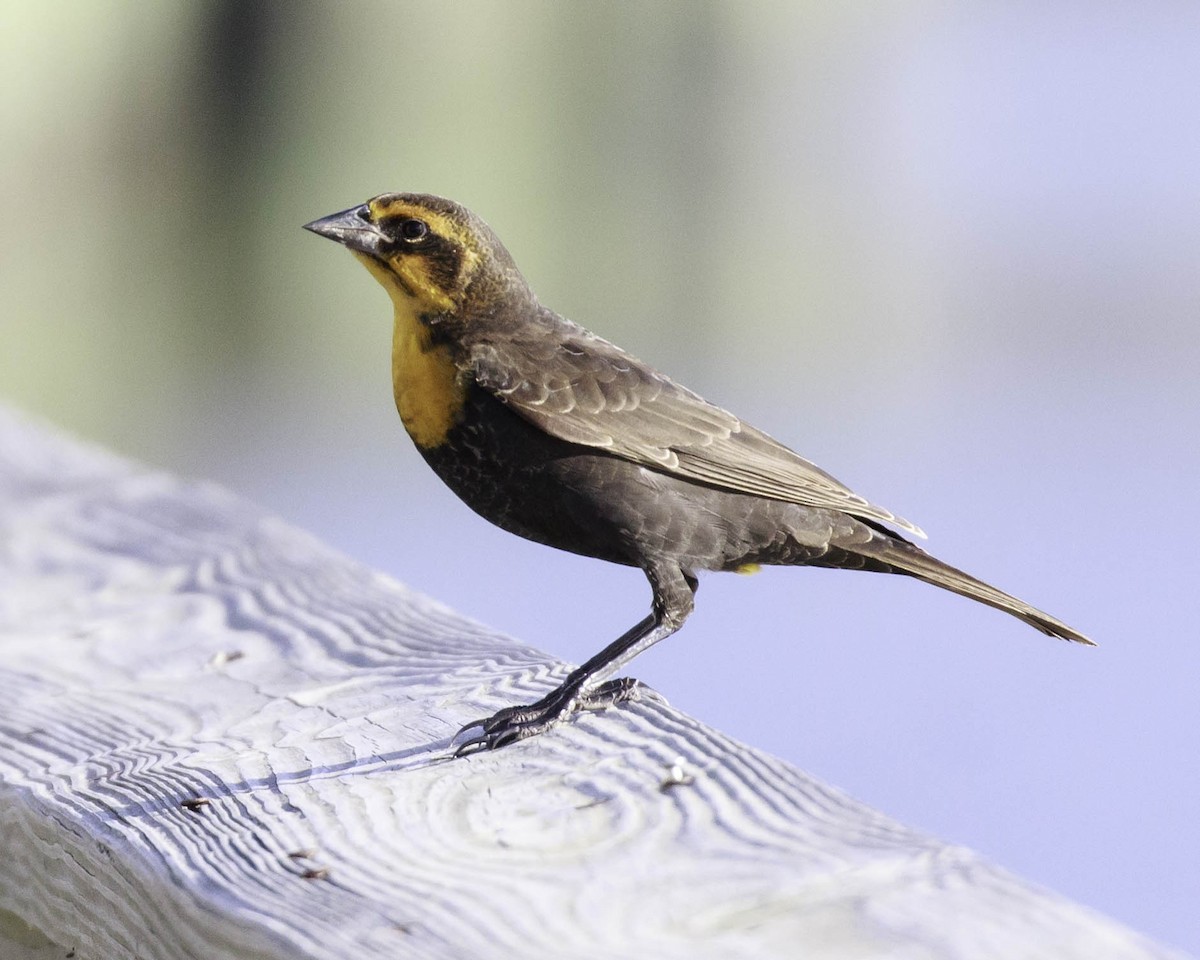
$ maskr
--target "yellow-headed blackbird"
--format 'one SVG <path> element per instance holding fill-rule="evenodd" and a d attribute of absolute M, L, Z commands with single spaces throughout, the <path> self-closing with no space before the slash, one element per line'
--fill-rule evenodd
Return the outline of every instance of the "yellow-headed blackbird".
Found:
<path fill-rule="evenodd" d="M 1081 633 L 1031 606 L 936 559 L 888 527 L 924 536 L 914 525 L 871 503 L 780 443 L 541 304 L 501 242 L 482 220 L 455 202 L 429 195 L 387 194 L 307 225 L 307 229 L 345 245 L 386 289 L 394 305 L 393 388 L 400 417 L 422 456 L 444 482 L 479 515 L 514 534 L 561 549 L 643 569 L 653 590 L 652 613 L 569 675 L 559 687 L 534 704 L 510 707 L 462 729 L 482 727 L 482 733 L 462 744 L 459 753 L 496 747 L 540 733 L 573 711 L 637 696 L 634 680 L 605 680 L 633 657 L 677 630 L 691 613 L 699 570 L 744 571 L 760 564 L 805 565 L 906 574 L 1000 609 L 1051 636 L 1090 644 Z"/>

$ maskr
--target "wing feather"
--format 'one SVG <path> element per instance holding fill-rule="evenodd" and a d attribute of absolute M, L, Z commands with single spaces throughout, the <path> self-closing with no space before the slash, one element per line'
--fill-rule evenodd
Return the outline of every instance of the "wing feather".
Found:
<path fill-rule="evenodd" d="M 811 506 L 840 510 L 855 516 L 894 525 L 923 538 L 920 528 L 857 495 L 826 472 L 767 435 L 573 323 L 559 319 L 552 336 L 504 337 L 474 344 L 469 355 L 476 382 L 540 429 L 565 441 L 596 448 L 657 470 L 726 490 Z"/>

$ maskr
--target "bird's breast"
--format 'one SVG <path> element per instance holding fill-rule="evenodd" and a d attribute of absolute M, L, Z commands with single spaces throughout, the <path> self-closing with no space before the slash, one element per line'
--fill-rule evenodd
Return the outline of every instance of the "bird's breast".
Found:
<path fill-rule="evenodd" d="M 461 419 L 466 396 L 466 387 L 447 346 L 432 343 L 429 333 L 411 309 L 397 302 L 393 338 L 392 367 L 394 396 L 398 412 L 407 431 L 417 446 L 428 450 L 444 443 L 451 428 Z"/>

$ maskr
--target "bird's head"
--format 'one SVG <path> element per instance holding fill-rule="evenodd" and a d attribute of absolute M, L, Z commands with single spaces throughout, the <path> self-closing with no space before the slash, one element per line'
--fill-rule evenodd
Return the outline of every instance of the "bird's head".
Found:
<path fill-rule="evenodd" d="M 489 227 L 469 210 L 451 201 L 431 195 L 392 193 L 380 195 L 361 205 L 306 224 L 304 228 L 345 245 L 360 260 L 390 294 L 398 309 L 408 309 L 430 326 L 443 322 L 465 319 L 473 307 L 497 301 L 497 296 L 529 291 L 510 255 Z"/>

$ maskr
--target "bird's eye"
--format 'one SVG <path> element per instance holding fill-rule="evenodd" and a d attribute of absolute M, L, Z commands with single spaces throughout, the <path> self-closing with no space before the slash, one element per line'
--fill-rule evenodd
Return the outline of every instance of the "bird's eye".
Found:
<path fill-rule="evenodd" d="M 429 226 L 422 220 L 414 218 L 404 220 L 400 225 L 399 232 L 402 239 L 410 243 L 414 243 L 424 239 L 429 232 Z"/>

